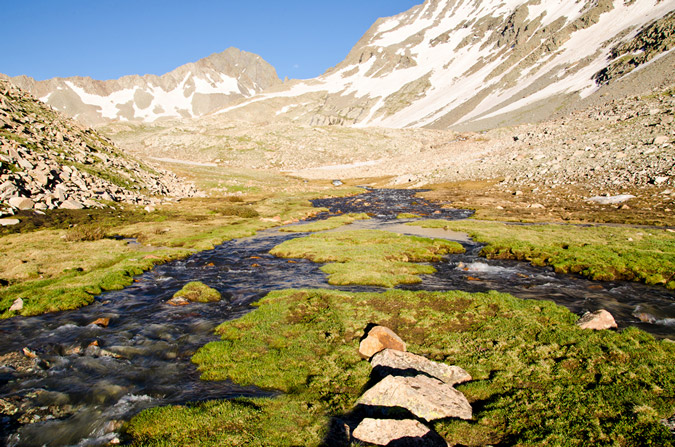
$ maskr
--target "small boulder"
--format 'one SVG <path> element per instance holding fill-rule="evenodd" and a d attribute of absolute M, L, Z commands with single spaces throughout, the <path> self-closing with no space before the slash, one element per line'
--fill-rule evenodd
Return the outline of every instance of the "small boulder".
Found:
<path fill-rule="evenodd" d="M 7 218 L 3 218 L 5 219 L 0 219 L 0 226 L 9 226 L 16 225 L 20 223 L 20 221 L 19 219 Z"/>
<path fill-rule="evenodd" d="M 100 326 L 101 327 L 108 327 L 108 326 L 110 322 L 110 318 L 104 317 L 100 318 L 99 318 L 92 322 L 91 324 Z"/>
<path fill-rule="evenodd" d="M 457 384 L 466 382 L 471 380 L 471 376 L 462 368 L 432 361 L 424 357 L 408 352 L 399 351 L 391 349 L 385 349 L 372 356 L 371 363 L 375 373 L 384 376 L 392 374 L 395 375 L 416 375 L 423 373 L 438 379 L 451 386 Z"/>
<path fill-rule="evenodd" d="M 410 419 L 401 420 L 385 419 L 377 419 L 365 418 L 357 427 L 353 433 L 353 437 L 357 440 L 366 443 L 378 445 L 403 447 L 406 446 L 426 446 L 431 447 L 448 445 L 440 436 L 418 421 Z"/>
<path fill-rule="evenodd" d="M 406 345 L 400 337 L 389 328 L 382 326 L 374 326 L 368 333 L 367 337 L 362 340 L 359 347 L 359 353 L 363 359 L 370 359 L 375 354 L 387 348 L 394 349 L 400 351 L 406 351 Z"/>
<path fill-rule="evenodd" d="M 365 392 L 356 404 L 377 407 L 398 407 L 406 409 L 416 416 L 428 421 L 452 417 L 468 420 L 472 418 L 472 408 L 465 396 L 461 392 L 437 379 L 422 375 L 411 377 L 394 376 L 390 375 Z"/>
<path fill-rule="evenodd" d="M 578 326 L 583 329 L 601 330 L 605 329 L 616 328 L 618 327 L 612 315 L 607 310 L 602 309 L 594 312 L 586 312 L 577 322 Z"/>
<path fill-rule="evenodd" d="M 609 196 L 597 196 L 587 199 L 587 201 L 594 202 L 602 205 L 619 204 L 627 201 L 631 199 L 635 198 L 635 196 L 628 194 L 621 194 L 623 195 Z"/>
<path fill-rule="evenodd" d="M 190 304 L 190 301 L 183 297 L 176 297 L 169 299 L 166 303 L 173 306 L 184 306 Z"/>
<path fill-rule="evenodd" d="M 9 205 L 20 210 L 29 210 L 34 207 L 34 203 L 31 199 L 23 197 L 13 197 L 9 199 Z"/>
<path fill-rule="evenodd" d="M 83 209 L 84 205 L 78 201 L 73 199 L 67 199 L 69 200 L 65 200 L 60 206 L 59 209 L 76 210 Z"/>
<path fill-rule="evenodd" d="M 659 135 L 652 140 L 652 144 L 657 145 L 661 145 L 666 144 L 670 142 L 670 138 L 668 136 L 664 135 Z"/>
<path fill-rule="evenodd" d="M 22 298 L 17 298 L 9 309 L 10 313 L 12 311 L 18 312 L 22 310 L 24 306 L 24 302 L 23 302 Z"/>

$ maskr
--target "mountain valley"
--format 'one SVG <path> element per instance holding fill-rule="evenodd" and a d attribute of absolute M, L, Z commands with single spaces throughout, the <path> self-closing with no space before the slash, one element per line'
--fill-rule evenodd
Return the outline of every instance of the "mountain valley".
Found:
<path fill-rule="evenodd" d="M 0 445 L 253 445 L 361 446 L 365 445 L 494 446 L 521 445 L 675 445 L 675 32 L 675 0 L 423 0 L 406 12 L 377 20 L 340 63 L 313 79 L 280 80 L 274 67 L 257 55 L 233 47 L 162 75 L 135 75 L 104 81 L 80 77 L 43 80 L 0 75 L 0 341 Z M 462 417 L 414 412 L 448 391 L 462 397 Z M 365 395 L 395 379 L 407 402 L 363 404 Z M 374 326 L 403 344 L 371 356 L 360 351 Z M 604 309 L 613 323 L 596 330 L 585 328 L 585 320 Z M 437 368 L 462 371 L 462 382 L 441 383 Z M 405 356 L 405 366 L 377 366 L 377 357 Z M 399 384 L 439 381 L 434 391 Z"/>

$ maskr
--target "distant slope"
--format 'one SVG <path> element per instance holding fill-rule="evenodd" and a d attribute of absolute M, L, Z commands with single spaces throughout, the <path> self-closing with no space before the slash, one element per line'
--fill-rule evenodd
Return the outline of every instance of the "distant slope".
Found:
<path fill-rule="evenodd" d="M 61 115 L 32 96 L 4 80 L 0 80 L 0 216 L 4 213 L 13 214 L 12 209 L 75 209 L 104 206 L 106 202 L 151 203 L 151 196 L 191 196 L 196 192 L 194 187 L 181 181 L 174 175 L 148 166 L 126 155 L 109 140 L 96 132 Z"/>
<path fill-rule="evenodd" d="M 130 121 L 152 121 L 165 118 L 187 118 L 200 116 L 225 106 L 236 100 L 252 96 L 267 88 L 281 83 L 274 68 L 257 55 L 232 48 L 225 51 L 182 66 L 164 75 L 126 76 L 116 80 L 101 81 L 83 77 L 61 78 L 40 81 L 24 76 L 10 78 L 14 84 L 28 91 L 56 109 L 89 125 L 115 120 Z"/>
<path fill-rule="evenodd" d="M 639 65 L 642 69 L 672 51 L 673 15 L 665 16 L 675 9 L 675 0 L 429 0 L 395 17 L 379 19 L 355 46 L 343 62 L 316 79 L 288 83 L 220 111 L 230 118 L 254 120 L 288 119 L 307 124 L 320 125 L 333 124 L 393 127 L 425 127 L 476 130 L 547 118 L 559 108 L 589 96 L 603 85 L 628 73 Z"/>

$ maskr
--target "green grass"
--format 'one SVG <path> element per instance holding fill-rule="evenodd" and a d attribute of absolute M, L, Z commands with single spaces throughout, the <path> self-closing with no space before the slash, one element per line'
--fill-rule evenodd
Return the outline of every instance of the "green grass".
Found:
<path fill-rule="evenodd" d="M 435 273 L 435 269 L 432 265 L 416 264 L 418 262 L 439 262 L 445 254 L 464 252 L 463 246 L 456 242 L 411 236 L 406 236 L 378 230 L 356 230 L 316 234 L 286 241 L 271 250 L 272 255 L 285 258 L 304 258 L 320 263 L 330 263 L 320 268 L 329 275 L 328 282 L 335 285 L 347 285 L 352 284 L 391 287 L 400 284 L 409 284 L 422 282 L 418 275 Z"/>
<path fill-rule="evenodd" d="M 479 446 L 488 444 L 577 446 L 592 445 L 607 446 L 674 445 L 673 437 L 659 421 L 675 412 L 675 345 L 631 328 L 620 332 L 580 330 L 574 323 L 578 317 L 548 301 L 521 300 L 506 294 L 451 292 L 439 293 L 392 290 L 381 293 L 354 293 L 320 290 L 272 292 L 258 303 L 256 311 L 217 327 L 222 340 L 205 345 L 194 357 L 205 380 L 231 380 L 239 384 L 283 391 L 285 395 L 271 399 L 251 399 L 159 408 L 145 411 L 131 421 L 127 429 L 135 445 L 320 445 L 332 418 L 350 413 L 369 380 L 370 365 L 358 356 L 358 343 L 368 323 L 388 325 L 407 342 L 409 350 L 440 362 L 459 365 L 472 375 L 473 381 L 457 386 L 473 405 L 474 418 L 470 421 L 448 419 L 434 422 L 433 427 L 453 445 Z"/>
<path fill-rule="evenodd" d="M 178 298 L 183 297 L 190 301 L 203 303 L 216 302 L 221 300 L 221 294 L 216 290 L 199 281 L 194 281 L 188 283 L 180 290 L 173 295 L 174 298 Z"/>
<path fill-rule="evenodd" d="M 303 218 L 318 211 L 305 199 L 312 194 L 306 192 L 305 197 L 293 198 L 274 196 L 247 203 L 228 202 L 228 215 L 222 215 L 223 199 L 209 198 L 183 200 L 178 204 L 163 207 L 152 213 L 133 208 L 98 210 L 50 211 L 43 216 L 32 213 L 21 213 L 21 224 L 3 230 L 0 240 L 0 279 L 5 286 L 0 286 L 0 318 L 10 318 L 18 315 L 29 316 L 81 307 L 93 303 L 94 297 L 104 291 L 121 289 L 131 284 L 134 277 L 162 263 L 187 256 L 196 251 L 209 249 L 228 240 L 255 235 L 259 231 Z M 109 236 L 136 238 L 144 247 L 145 251 L 139 251 L 122 240 L 112 240 Z M 22 298 L 24 306 L 20 312 L 8 311 L 17 298 Z"/>
<path fill-rule="evenodd" d="M 415 219 L 423 217 L 421 216 L 416 214 L 410 213 L 401 213 L 397 215 L 397 219 Z"/>
<path fill-rule="evenodd" d="M 331 217 L 327 219 L 300 225 L 296 225 L 288 227 L 283 227 L 278 231 L 287 232 L 317 232 L 335 229 L 352 223 L 357 220 L 371 219 L 366 213 L 350 213 L 344 215 Z"/>
<path fill-rule="evenodd" d="M 409 224 L 431 228 L 444 228 L 449 230 L 466 232 L 477 242 L 488 244 L 482 250 L 482 255 L 495 259 L 515 259 L 528 261 L 535 265 L 551 265 L 559 273 L 578 273 L 595 280 L 630 280 L 662 285 L 675 290 L 675 233 L 657 229 L 624 228 L 604 226 L 584 227 L 565 225 L 510 225 L 490 222 L 429 220 Z"/>

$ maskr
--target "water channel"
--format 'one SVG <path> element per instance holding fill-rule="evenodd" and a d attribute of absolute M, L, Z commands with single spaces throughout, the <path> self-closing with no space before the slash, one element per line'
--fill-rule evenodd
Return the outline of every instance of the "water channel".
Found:
<path fill-rule="evenodd" d="M 317 264 L 304 260 L 289 261 L 268 255 L 270 249 L 287 239 L 306 236 L 269 230 L 252 237 L 227 242 L 211 250 L 195 254 L 188 258 L 162 265 L 137 277 L 133 285 L 123 290 L 103 294 L 90 306 L 72 311 L 0 321 L 0 442 L 10 446 L 104 445 L 117 439 L 121 424 L 143 409 L 161 405 L 240 396 L 264 396 L 270 394 L 252 387 L 241 387 L 229 382 L 202 382 L 190 358 L 199 347 L 214 339 L 213 330 L 221 322 L 239 317 L 252 309 L 251 304 L 272 290 L 291 288 L 332 288 Z M 401 233 L 443 237 L 460 241 L 468 251 L 464 254 L 451 256 L 435 265 L 439 273 L 424 276 L 423 282 L 406 289 L 483 291 L 496 290 L 524 298 L 547 299 L 568 307 L 575 313 L 605 308 L 614 314 L 620 327 L 637 326 L 659 337 L 675 338 L 675 293 L 664 288 L 624 282 L 593 282 L 577 276 L 556 274 L 550 270 L 515 261 L 491 261 L 479 257 L 480 246 L 460 234 L 403 225 L 396 217 L 401 211 L 445 220 L 467 218 L 471 212 L 432 204 L 416 197 L 413 190 L 374 190 L 353 198 L 318 200 L 313 204 L 331 209 L 317 218 L 345 212 L 366 211 L 374 218 L 356 223 L 349 228 L 377 228 Z M 174 307 L 165 302 L 188 281 L 200 281 L 219 290 L 224 298 L 221 302 Z M 111 319 L 107 328 L 92 323 L 101 317 Z M 371 287 L 339 287 L 344 290 L 379 290 Z"/>

